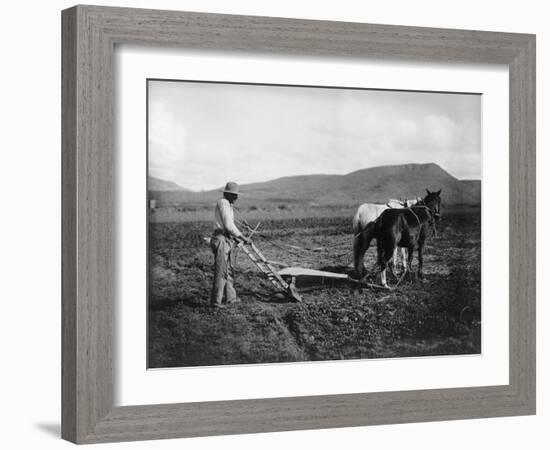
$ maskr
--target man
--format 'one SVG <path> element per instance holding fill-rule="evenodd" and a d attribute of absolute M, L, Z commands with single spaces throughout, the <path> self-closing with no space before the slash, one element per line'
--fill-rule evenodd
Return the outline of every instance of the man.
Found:
<path fill-rule="evenodd" d="M 214 281 L 210 299 L 212 307 L 222 307 L 222 301 L 225 293 L 226 304 L 239 302 L 234 286 L 234 278 L 232 258 L 231 254 L 234 247 L 234 243 L 240 241 L 250 243 L 250 239 L 243 235 L 235 225 L 233 206 L 239 195 L 237 183 L 232 182 L 228 182 L 223 191 L 223 197 L 217 201 L 215 209 L 215 229 L 211 241 L 211 247 L 215 257 L 214 270 Z"/>

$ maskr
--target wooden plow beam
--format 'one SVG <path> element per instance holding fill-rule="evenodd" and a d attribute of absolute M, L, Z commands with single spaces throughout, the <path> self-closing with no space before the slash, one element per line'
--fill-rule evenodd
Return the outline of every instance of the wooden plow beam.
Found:
<path fill-rule="evenodd" d="M 287 267 L 278 271 L 278 274 L 284 277 L 292 277 L 293 281 L 297 276 L 303 276 L 347 280 L 359 286 L 361 286 L 385 290 L 394 290 L 402 281 L 406 273 L 402 274 L 396 285 L 389 287 L 367 282 L 363 280 L 353 278 L 347 274 L 331 272 L 314 269 L 298 267 Z"/>
<path fill-rule="evenodd" d="M 287 296 L 297 302 L 301 302 L 302 299 L 293 283 L 287 283 L 255 245 L 254 243 L 247 244 L 243 242 L 241 242 L 236 246 L 243 250 L 248 257 L 277 289 L 285 292 Z"/>

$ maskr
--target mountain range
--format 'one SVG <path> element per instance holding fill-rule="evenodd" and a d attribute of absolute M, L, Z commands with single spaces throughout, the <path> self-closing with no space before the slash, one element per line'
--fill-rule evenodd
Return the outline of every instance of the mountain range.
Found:
<path fill-rule="evenodd" d="M 432 191 L 441 189 L 443 202 L 447 204 L 481 204 L 481 180 L 459 180 L 434 163 L 379 166 L 363 169 L 343 175 L 332 175 L 324 174 L 289 176 L 268 181 L 241 185 L 239 190 L 243 193 L 239 200 L 240 205 L 257 204 L 262 201 L 284 203 L 308 203 L 315 206 L 356 205 L 365 202 L 384 203 L 393 198 L 413 198 L 425 195 L 427 189 Z M 219 197 L 221 188 L 209 191 L 197 192 L 185 190 L 173 182 L 179 189 L 165 189 L 171 182 L 158 180 L 155 184 L 150 183 L 150 193 L 160 204 L 197 203 L 212 201 Z M 161 185 L 164 189 L 153 189 Z"/>
<path fill-rule="evenodd" d="M 149 191 L 190 191 L 180 186 L 174 182 L 160 179 L 152 176 L 148 176 L 148 187 Z"/>

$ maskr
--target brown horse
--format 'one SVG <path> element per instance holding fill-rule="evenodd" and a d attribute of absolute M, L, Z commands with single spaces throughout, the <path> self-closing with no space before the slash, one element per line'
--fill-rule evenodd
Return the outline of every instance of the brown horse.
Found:
<path fill-rule="evenodd" d="M 373 237 L 377 240 L 377 248 L 378 264 L 381 275 L 382 286 L 387 287 L 386 270 L 396 248 L 400 247 L 408 250 L 408 260 L 404 267 L 405 273 L 411 265 L 415 246 L 418 250 L 418 276 L 422 278 L 423 254 L 423 249 L 426 239 L 435 232 L 435 224 L 439 221 L 441 214 L 441 190 L 434 192 L 427 191 L 427 196 L 412 207 L 400 209 L 388 209 L 382 212 L 372 227 L 366 229 L 363 238 L 367 250 Z"/>
<path fill-rule="evenodd" d="M 405 208 L 410 207 L 417 203 L 420 199 L 410 200 L 401 200 L 391 199 L 385 204 L 363 203 L 358 209 L 353 219 L 352 225 L 353 233 L 353 261 L 355 273 L 357 278 L 362 278 L 364 271 L 364 256 L 370 243 L 365 241 L 365 237 L 371 232 L 375 222 L 382 212 L 390 208 Z M 401 248 L 403 267 L 406 265 L 406 250 Z M 393 259 L 393 267 L 397 266 L 397 252 L 395 252 Z"/>

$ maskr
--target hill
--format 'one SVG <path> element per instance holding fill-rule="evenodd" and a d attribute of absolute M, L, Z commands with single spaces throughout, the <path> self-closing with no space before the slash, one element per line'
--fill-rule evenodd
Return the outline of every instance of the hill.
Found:
<path fill-rule="evenodd" d="M 163 180 L 149 175 L 148 180 L 148 185 L 149 191 L 188 191 L 188 190 L 171 181 Z"/>
<path fill-rule="evenodd" d="M 481 180 L 469 179 L 465 179 L 460 181 L 462 182 L 462 183 L 472 195 L 476 196 L 481 199 Z"/>
<path fill-rule="evenodd" d="M 425 195 L 427 189 L 432 191 L 441 189 L 444 203 L 449 204 L 479 204 L 481 200 L 480 195 L 436 164 L 431 163 L 427 164 L 412 164 L 374 167 L 357 171 L 342 177 L 338 192 L 340 196 L 352 199 L 356 202 L 368 201 L 377 202 L 385 202 L 390 198 L 413 198 Z M 321 203 L 331 202 L 333 195 L 328 191 L 321 199 Z"/>
<path fill-rule="evenodd" d="M 411 164 L 374 167 L 360 170 L 344 175 L 329 175 L 325 174 L 290 176 L 264 182 L 241 185 L 242 196 L 239 201 L 241 205 L 257 204 L 261 202 L 294 203 L 304 203 L 317 206 L 356 205 L 365 202 L 384 203 L 391 198 L 412 198 L 425 195 L 425 189 L 434 190 L 442 189 L 442 199 L 445 204 L 479 204 L 481 200 L 481 193 L 472 180 L 462 181 L 454 177 L 433 162 L 426 164 Z M 220 196 L 219 189 L 205 192 L 157 192 L 152 194 L 162 204 L 211 202 Z"/>

